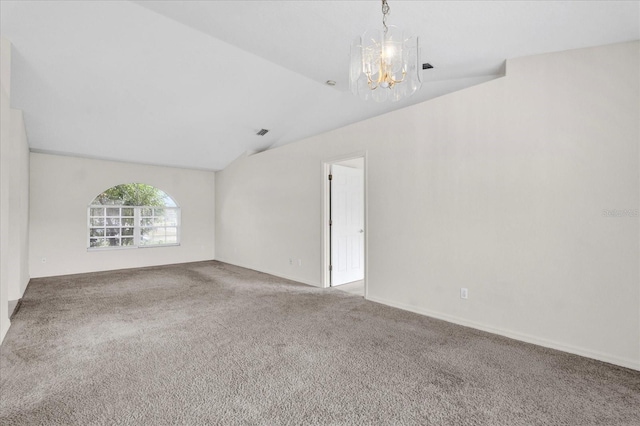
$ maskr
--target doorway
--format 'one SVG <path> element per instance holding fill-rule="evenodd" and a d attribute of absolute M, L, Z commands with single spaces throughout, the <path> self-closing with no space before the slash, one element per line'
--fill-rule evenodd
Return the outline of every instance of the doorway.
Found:
<path fill-rule="evenodd" d="M 366 239 L 365 226 L 366 213 L 365 208 L 365 156 L 361 156 L 325 163 L 326 180 L 325 203 L 325 238 L 327 249 L 325 253 L 325 271 L 329 270 L 324 286 L 338 287 L 342 290 L 365 296 L 365 243 Z"/>

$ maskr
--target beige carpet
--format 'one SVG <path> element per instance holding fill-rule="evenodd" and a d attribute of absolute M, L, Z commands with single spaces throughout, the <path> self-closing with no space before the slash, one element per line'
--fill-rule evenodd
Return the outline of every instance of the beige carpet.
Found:
<path fill-rule="evenodd" d="M 343 291 L 360 296 L 364 297 L 365 292 L 364 285 L 364 280 L 359 280 L 361 281 L 357 281 L 336 286 L 332 287 L 333 289 Z"/>
<path fill-rule="evenodd" d="M 389 425 L 640 425 L 640 372 L 622 368 L 477 331 L 380 305 L 342 291 L 318 289 L 213 261 L 190 264 L 32 280 L 0 351 L 0 425 L 229 425 L 372 424 Z"/>

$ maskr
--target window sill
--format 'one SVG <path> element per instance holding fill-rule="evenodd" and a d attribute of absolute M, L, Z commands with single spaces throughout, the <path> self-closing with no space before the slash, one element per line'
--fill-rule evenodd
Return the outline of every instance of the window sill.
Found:
<path fill-rule="evenodd" d="M 173 247 L 180 246 L 180 243 L 176 243 L 174 244 L 151 245 L 145 246 L 123 246 L 103 247 L 99 247 L 87 248 L 87 252 L 111 251 L 126 250 L 145 249 L 154 248 Z"/>

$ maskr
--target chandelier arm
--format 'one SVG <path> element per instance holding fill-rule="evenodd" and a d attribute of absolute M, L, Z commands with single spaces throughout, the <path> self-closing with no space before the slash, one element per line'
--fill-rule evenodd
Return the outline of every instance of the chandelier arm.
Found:
<path fill-rule="evenodd" d="M 400 83 L 404 81 L 406 76 L 406 71 L 403 71 L 402 74 L 402 78 L 400 80 L 396 80 L 392 78 L 391 79 L 394 84 L 396 83 Z"/>
<path fill-rule="evenodd" d="M 371 75 L 368 73 L 366 73 L 367 77 L 367 84 L 370 90 L 374 90 L 378 88 L 379 86 L 380 81 L 375 82 L 378 84 L 373 85 L 373 80 L 371 79 Z"/>

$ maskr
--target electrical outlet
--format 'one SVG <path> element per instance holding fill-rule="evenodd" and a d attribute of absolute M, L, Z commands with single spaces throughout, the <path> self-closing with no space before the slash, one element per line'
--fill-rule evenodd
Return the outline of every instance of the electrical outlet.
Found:
<path fill-rule="evenodd" d="M 461 288 L 460 291 L 460 297 L 463 299 L 468 299 L 468 289 L 466 288 Z"/>

